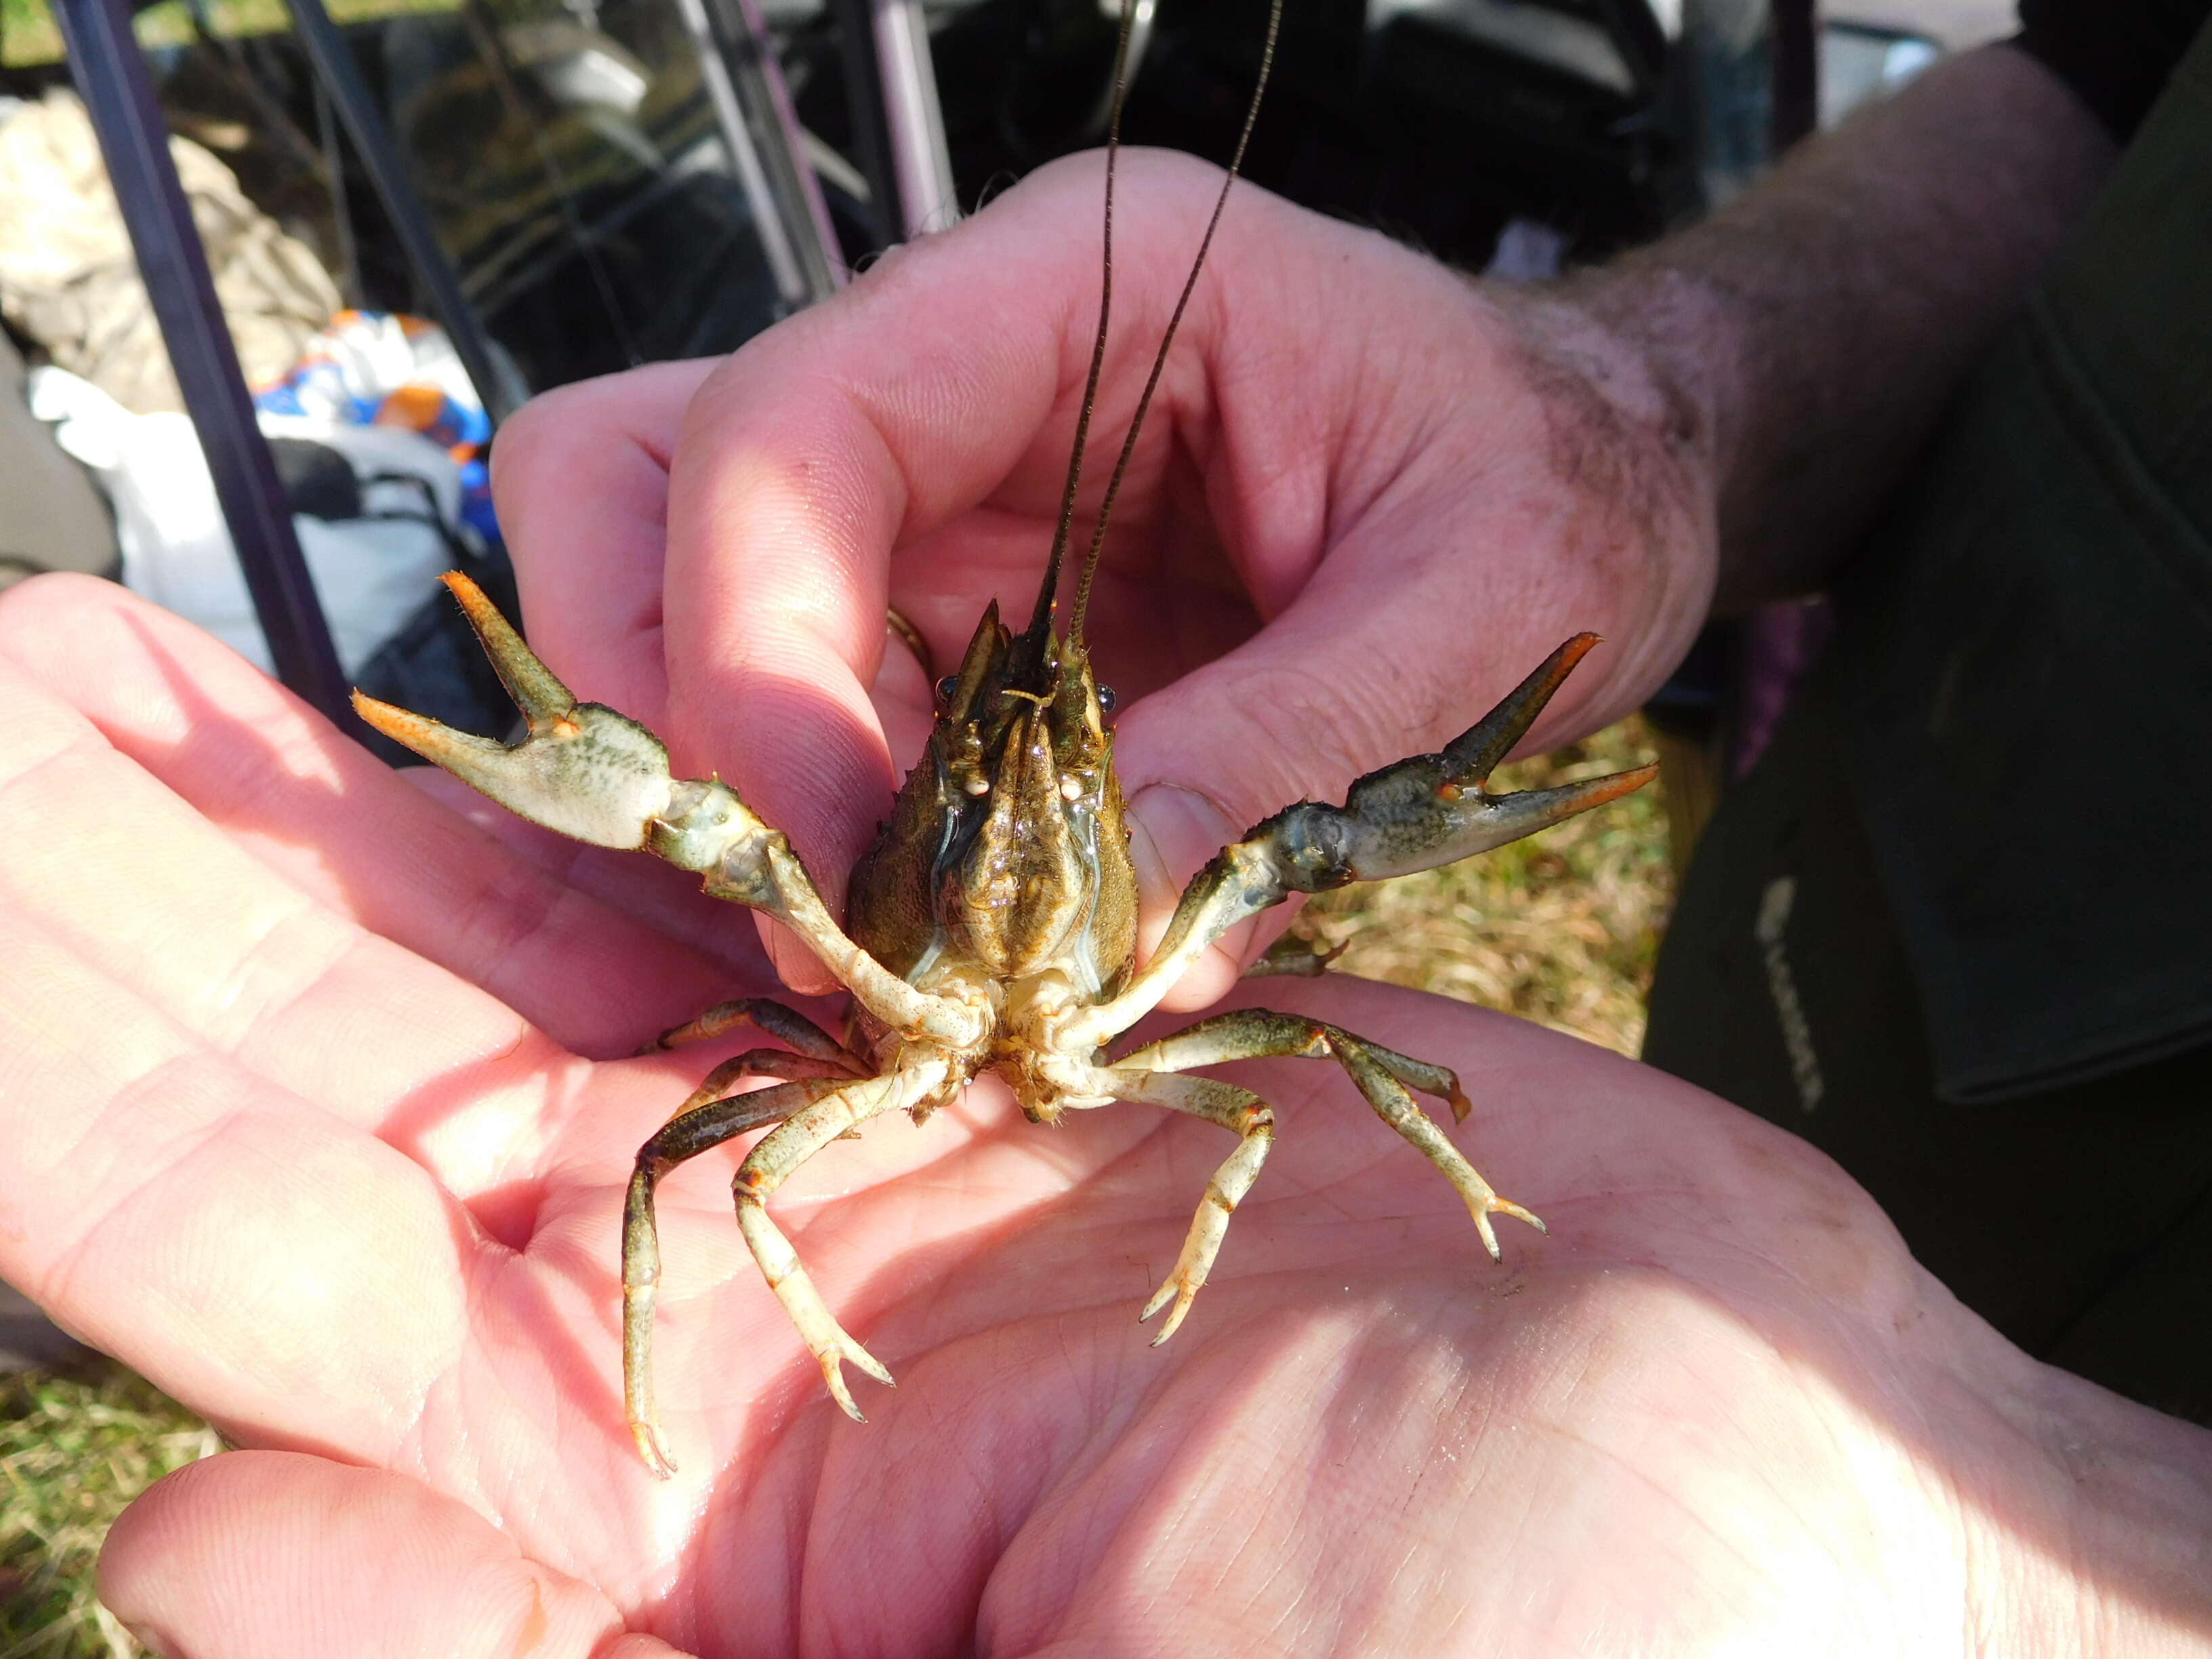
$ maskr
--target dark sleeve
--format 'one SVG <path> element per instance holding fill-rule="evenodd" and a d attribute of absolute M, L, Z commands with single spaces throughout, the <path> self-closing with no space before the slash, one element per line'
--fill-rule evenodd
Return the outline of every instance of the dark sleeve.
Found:
<path fill-rule="evenodd" d="M 2050 69 L 2075 93 L 2122 144 L 2130 139 L 2193 38 L 2212 14 L 2212 0 L 2018 0 L 2021 31 L 2014 43 Z"/>

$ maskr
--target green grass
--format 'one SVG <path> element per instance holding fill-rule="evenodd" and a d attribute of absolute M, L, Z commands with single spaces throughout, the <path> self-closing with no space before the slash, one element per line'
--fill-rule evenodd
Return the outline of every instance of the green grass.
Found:
<path fill-rule="evenodd" d="M 1455 867 L 1330 894 L 1310 905 L 1293 930 L 1322 948 L 1344 947 L 1334 969 L 1417 986 L 1504 1010 L 1633 1055 L 1641 1045 L 1644 999 L 1671 892 L 1665 817 L 1655 787 Z M 141 1651 L 94 1601 L 94 1573 L 101 1538 L 127 1503 L 162 1475 L 216 1449 L 206 1425 L 122 1368 L 105 1364 L 70 1376 L 35 1373 L 0 1381 L 0 1659 L 118 1659 Z M 1640 725 L 1631 720 L 1567 750 L 1502 771 L 1500 787 L 1533 787 L 1633 766 L 1650 757 Z"/>
<path fill-rule="evenodd" d="M 0 1378 L 0 1659 L 121 1659 L 143 1651 L 94 1601 L 94 1571 L 101 1540 L 126 1504 L 162 1476 L 218 1449 L 212 1430 L 134 1374 L 105 1361 L 64 1374 L 40 1371 Z"/>
<path fill-rule="evenodd" d="M 1641 1051 L 1644 1000 L 1673 890 L 1665 814 L 1656 784 L 1534 836 L 1442 870 L 1343 890 L 1311 901 L 1291 930 L 1319 949 L 1342 948 L 1331 969 L 1425 989 L 1509 1012 L 1632 1056 Z M 1493 786 L 1500 790 L 1538 787 L 1628 769 L 1654 758 L 1640 721 L 1632 719 L 1558 753 L 1500 769 Z"/>

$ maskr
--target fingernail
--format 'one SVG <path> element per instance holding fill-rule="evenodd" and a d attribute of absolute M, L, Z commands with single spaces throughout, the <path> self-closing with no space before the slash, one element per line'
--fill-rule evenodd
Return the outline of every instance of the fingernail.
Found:
<path fill-rule="evenodd" d="M 1130 799 L 1131 851 L 1139 884 L 1140 899 L 1148 908 L 1171 908 L 1191 877 L 1237 835 L 1238 829 L 1216 804 L 1198 790 L 1175 783 L 1158 782 L 1144 786 Z"/>

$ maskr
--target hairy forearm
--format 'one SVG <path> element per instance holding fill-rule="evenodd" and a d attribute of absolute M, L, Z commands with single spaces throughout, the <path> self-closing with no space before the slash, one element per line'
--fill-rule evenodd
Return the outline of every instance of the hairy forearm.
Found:
<path fill-rule="evenodd" d="M 1967 368 L 2051 262 L 2113 161 L 2114 145 L 2085 106 L 2038 62 L 2001 45 L 1957 58 L 1796 154 L 1758 188 L 1713 218 L 1583 279 L 1583 303 L 1646 354 L 1656 373 L 1705 416 L 1720 523 L 1719 609 L 1814 589 L 1899 479 Z"/>

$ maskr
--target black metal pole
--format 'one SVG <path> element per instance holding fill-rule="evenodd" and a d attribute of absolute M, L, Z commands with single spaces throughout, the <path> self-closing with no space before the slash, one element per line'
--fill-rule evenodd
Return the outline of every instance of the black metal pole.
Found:
<path fill-rule="evenodd" d="M 772 148 L 814 233 L 811 240 L 828 285 L 820 297 L 834 293 L 848 278 L 832 219 L 817 175 L 806 155 L 805 136 L 756 0 L 716 0 L 732 19 L 732 39 L 743 43 L 737 53 L 741 73 L 761 88 L 763 106 L 772 114 L 781 141 Z"/>
<path fill-rule="evenodd" d="M 907 216 L 900 189 L 899 170 L 887 126 L 884 80 L 871 0 L 829 0 L 829 9 L 837 26 L 840 58 L 843 65 L 853 143 L 870 185 L 878 248 L 886 248 L 905 240 Z"/>
<path fill-rule="evenodd" d="M 718 47 L 729 67 L 733 91 L 751 126 L 776 210 L 785 222 L 806 284 L 802 303 L 814 303 L 834 294 L 840 284 L 842 261 L 833 258 L 838 245 L 817 180 L 804 155 L 802 131 L 790 106 L 787 90 L 753 0 L 708 0 Z"/>
<path fill-rule="evenodd" d="M 415 186 L 375 108 L 350 52 L 320 0 L 289 0 L 295 22 L 318 79 L 335 105 L 410 265 L 424 285 L 429 306 L 447 333 L 495 426 L 513 412 L 494 368 L 489 344 L 451 264 L 436 239 Z"/>
<path fill-rule="evenodd" d="M 262 437 L 204 255 L 169 152 L 167 134 L 123 0 L 55 0 L 54 9 L 76 86 L 88 108 L 177 380 L 196 429 L 279 679 L 349 731 L 356 729 L 327 625 L 307 573 L 270 454 Z"/>
<path fill-rule="evenodd" d="M 1814 131 L 1818 124 L 1819 27 L 1815 0 L 1774 0 L 1771 14 L 1772 69 L 1770 137 L 1773 155 L 1778 157 Z"/>

